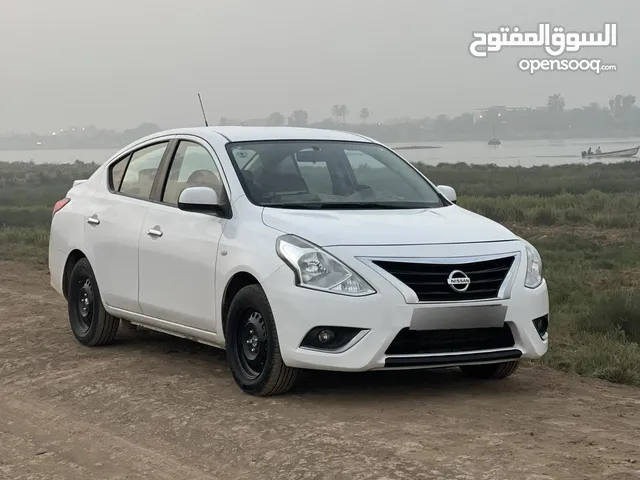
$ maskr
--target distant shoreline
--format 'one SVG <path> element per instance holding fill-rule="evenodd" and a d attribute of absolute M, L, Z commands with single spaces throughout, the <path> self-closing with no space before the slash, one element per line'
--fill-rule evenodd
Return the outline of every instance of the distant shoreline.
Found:
<path fill-rule="evenodd" d="M 483 145 L 487 145 L 487 140 L 474 138 L 470 139 L 455 139 L 447 138 L 436 140 L 417 140 L 409 141 L 403 140 L 391 141 L 380 138 L 374 139 L 390 146 L 395 150 L 405 150 L 403 151 L 442 149 L 448 144 L 467 143 L 477 143 Z M 590 145 L 596 140 L 610 140 L 616 142 L 623 142 L 637 139 L 639 135 L 617 136 L 606 135 L 601 136 L 533 137 L 528 137 L 500 138 L 503 144 L 532 141 L 567 142 L 584 142 L 585 145 Z M 5 145 L 0 145 L 0 152 L 36 152 L 59 151 L 113 151 L 114 153 L 126 146 L 121 144 L 112 146 L 107 145 L 99 146 L 78 145 L 76 146 L 64 146 L 54 145 L 45 147 L 41 146 L 34 146 L 30 148 L 25 148 L 15 147 L 11 148 Z M 422 142 L 427 143 L 431 145 L 415 145 Z M 434 145 L 434 143 L 440 143 L 440 145 Z"/>
<path fill-rule="evenodd" d="M 444 148 L 444 144 L 467 143 L 476 143 L 486 145 L 489 138 L 467 137 L 452 138 L 445 135 L 439 138 L 430 138 L 409 140 L 400 138 L 392 140 L 382 135 L 372 135 L 374 139 L 391 146 L 398 150 L 423 150 Z M 567 135 L 559 135 L 555 136 L 543 135 L 517 136 L 498 136 L 503 144 L 531 141 L 570 142 L 583 142 L 587 146 L 599 139 L 605 139 L 623 142 L 636 139 L 640 136 L 640 132 L 626 135 L 617 135 L 610 132 L 601 132 L 599 136 L 595 134 Z M 128 142 L 113 144 L 94 145 L 78 144 L 22 145 L 8 145 L 0 140 L 0 152 L 21 152 L 30 151 L 34 152 L 59 151 L 78 151 L 109 150 L 115 152 L 126 146 Z M 424 143 L 428 145 L 418 145 Z"/>
<path fill-rule="evenodd" d="M 83 151 L 106 150 L 112 150 L 115 152 L 125 146 L 109 147 L 70 147 L 32 148 L 4 148 L 0 145 L 0 151 L 5 152 L 10 152 L 39 151 L 43 152 L 52 151 Z M 411 150 L 434 149 L 439 149 L 444 147 L 437 145 L 401 145 L 399 146 L 394 146 L 394 149 L 399 150 Z M 390 145 L 394 145 L 396 142 L 383 142 Z M 400 143 L 408 143 L 406 142 L 397 142 Z"/>
<path fill-rule="evenodd" d="M 430 149 L 436 149 L 443 148 L 440 146 L 430 146 L 411 145 L 407 146 L 398 146 L 394 147 L 394 150 L 411 150 Z"/>

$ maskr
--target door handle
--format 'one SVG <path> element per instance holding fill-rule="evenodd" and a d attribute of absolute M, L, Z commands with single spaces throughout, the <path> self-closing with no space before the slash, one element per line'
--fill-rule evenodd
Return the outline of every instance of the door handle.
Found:
<path fill-rule="evenodd" d="M 89 217 L 88 216 L 87 223 L 88 223 L 92 225 L 99 225 L 100 223 L 100 221 L 97 215 L 95 214 Z"/>
<path fill-rule="evenodd" d="M 158 225 L 148 230 L 147 235 L 154 237 L 160 237 L 164 234 L 163 233 Z"/>

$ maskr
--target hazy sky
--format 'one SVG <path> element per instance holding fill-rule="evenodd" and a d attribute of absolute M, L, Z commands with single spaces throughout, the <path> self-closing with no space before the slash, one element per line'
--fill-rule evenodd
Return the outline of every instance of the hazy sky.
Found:
<path fill-rule="evenodd" d="M 39 132 L 92 123 L 100 127 L 124 129 L 148 120 L 166 127 L 195 125 L 201 122 L 196 92 L 202 93 L 210 123 L 216 123 L 222 115 L 234 118 L 263 117 L 276 110 L 288 115 L 296 108 L 306 109 L 314 121 L 331 116 L 332 104 L 347 103 L 354 121 L 361 107 L 369 107 L 374 122 L 400 116 L 421 117 L 444 113 L 452 115 L 489 105 L 543 105 L 549 93 L 563 93 L 568 107 L 582 106 L 594 100 L 604 103 L 616 93 L 640 94 L 640 33 L 636 25 L 640 12 L 639 0 L 485 0 L 211 0 L 0 0 L 0 132 Z M 605 22 L 618 22 L 618 47 L 581 50 L 579 57 L 602 58 L 604 63 L 617 63 L 618 72 L 592 73 L 539 72 L 532 76 L 517 69 L 519 58 L 547 58 L 543 50 L 515 47 L 480 60 L 471 56 L 468 50 L 473 31 L 496 31 L 502 24 L 532 31 L 539 22 L 548 22 L 576 31 L 601 31 Z"/>

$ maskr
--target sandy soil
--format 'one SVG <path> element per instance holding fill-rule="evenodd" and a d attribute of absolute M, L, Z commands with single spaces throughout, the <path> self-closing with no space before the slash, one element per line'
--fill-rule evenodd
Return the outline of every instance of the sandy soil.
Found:
<path fill-rule="evenodd" d="M 623 479 L 640 478 L 640 391 L 527 366 L 514 376 L 503 382 L 469 382 L 456 371 L 358 374 L 311 374 L 293 394 L 260 400 L 240 393 L 231 379 L 222 351 L 150 332 L 121 331 L 116 346 L 90 349 L 77 345 L 68 328 L 65 303 L 49 288 L 47 272 L 12 263 L 0 263 L 0 478 L 13 479 L 337 479 Z"/>

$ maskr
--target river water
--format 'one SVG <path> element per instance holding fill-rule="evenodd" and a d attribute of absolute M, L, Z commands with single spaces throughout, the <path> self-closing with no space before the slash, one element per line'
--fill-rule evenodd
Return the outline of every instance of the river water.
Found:
<path fill-rule="evenodd" d="M 590 145 L 594 151 L 599 145 L 603 152 L 629 148 L 640 145 L 640 138 L 619 139 L 601 138 L 602 139 L 540 140 L 526 140 L 504 141 L 500 147 L 489 146 L 484 142 L 453 142 L 388 144 L 392 147 L 407 146 L 437 146 L 441 148 L 406 150 L 397 150 L 403 157 L 412 162 L 421 162 L 429 164 L 464 162 L 474 164 L 485 164 L 494 163 L 500 166 L 519 166 L 528 167 L 542 165 L 555 165 L 571 163 L 583 163 L 580 152 L 588 149 Z M 115 153 L 117 149 L 107 150 L 97 149 L 93 150 L 48 150 L 0 151 L 0 161 L 32 161 L 36 163 L 70 163 L 77 161 L 102 163 Z M 609 162 L 622 161 L 626 159 L 601 159 L 596 161 Z"/>

